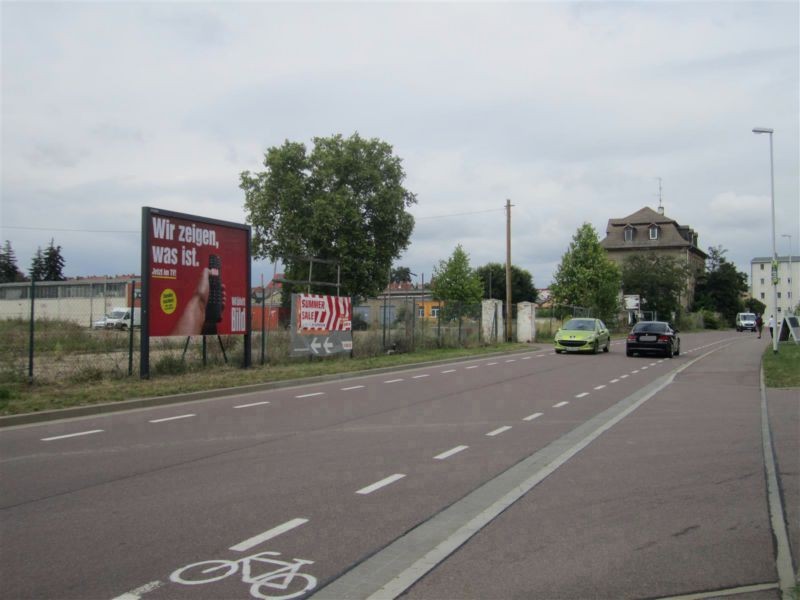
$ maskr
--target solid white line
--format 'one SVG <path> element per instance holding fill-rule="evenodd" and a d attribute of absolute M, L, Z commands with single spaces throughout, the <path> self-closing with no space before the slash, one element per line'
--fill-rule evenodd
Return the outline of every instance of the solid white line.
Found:
<path fill-rule="evenodd" d="M 257 406 L 270 404 L 270 402 L 268 401 L 260 401 L 262 402 L 258 402 L 247 404 L 235 406 L 233 407 L 237 409 L 241 408 L 245 408 Z"/>
<path fill-rule="evenodd" d="M 542 414 L 544 413 L 535 413 L 533 414 L 523 418 L 524 421 L 531 421 L 544 415 Z"/>
<path fill-rule="evenodd" d="M 455 369 L 451 369 L 447 370 L 441 371 L 442 374 L 452 373 L 456 371 Z"/>
<path fill-rule="evenodd" d="M 278 536 L 288 531 L 308 522 L 308 519 L 300 518 L 296 518 L 281 525 L 262 533 L 241 542 L 234 546 L 230 547 L 230 550 L 241 552 L 246 551 L 268 540 Z"/>
<path fill-rule="evenodd" d="M 464 445 L 460 445 L 438 455 L 434 457 L 434 459 L 443 460 L 468 448 L 468 446 Z"/>
<path fill-rule="evenodd" d="M 361 389 L 365 387 L 364 385 L 358 385 L 354 386 L 342 388 L 341 387 L 341 391 L 350 391 L 352 390 Z"/>
<path fill-rule="evenodd" d="M 582 398 L 589 395 L 589 393 L 585 392 L 578 394 L 574 397 L 577 398 Z"/>
<path fill-rule="evenodd" d="M 614 379 L 609 382 L 610 383 L 616 383 L 620 381 L 620 379 Z"/>
<path fill-rule="evenodd" d="M 324 395 L 324 392 L 314 392 L 316 393 L 311 393 L 300 395 L 294 397 L 298 399 L 312 397 L 322 395 Z"/>
<path fill-rule="evenodd" d="M 165 585 L 160 581 L 155 581 L 139 587 L 131 591 L 114 598 L 113 600 L 140 600 L 143 595 L 159 588 Z"/>
<path fill-rule="evenodd" d="M 175 416 L 160 419 L 150 420 L 149 423 L 159 423 L 176 420 L 190 418 L 197 416 L 194 414 L 187 414 L 183 415 Z"/>
<path fill-rule="evenodd" d="M 562 407 L 570 403 L 567 401 L 563 401 L 561 402 L 560 402 L 555 405 L 553 405 L 553 408 L 557 408 Z"/>
<path fill-rule="evenodd" d="M 403 378 L 399 378 L 397 379 L 387 380 L 383 382 L 386 384 L 388 384 L 395 383 L 403 381 Z"/>
<path fill-rule="evenodd" d="M 491 437 L 493 437 L 503 433 L 511 429 L 513 427 L 509 426 L 504 426 L 486 434 L 486 436 Z"/>
<path fill-rule="evenodd" d="M 82 432 L 64 435 L 50 437 L 46 438 L 42 438 L 41 441 L 50 441 L 63 439 L 81 436 L 91 435 L 91 434 L 103 432 L 105 430 L 99 429 L 97 430 L 93 430 Z"/>
<path fill-rule="evenodd" d="M 777 589 L 780 587 L 778 583 L 773 583 L 769 584 L 759 584 L 734 588 L 684 595 L 659 598 L 659 600 L 700 600 L 745 594 L 748 593 Z"/>
<path fill-rule="evenodd" d="M 594 386 L 594 390 L 600 390 L 606 387 L 606 385 L 602 384 L 604 385 L 599 385 L 595 387 Z"/>
<path fill-rule="evenodd" d="M 405 474 L 395 474 L 359 490 L 355 493 L 362 495 L 366 495 L 371 493 L 381 488 L 391 484 L 405 477 Z"/>
<path fill-rule="evenodd" d="M 478 368 L 479 365 L 473 365 L 465 367 L 465 369 L 473 369 Z"/>
<path fill-rule="evenodd" d="M 414 379 L 426 378 L 430 376 L 429 374 L 423 374 L 419 375 L 413 376 L 413 380 Z"/>

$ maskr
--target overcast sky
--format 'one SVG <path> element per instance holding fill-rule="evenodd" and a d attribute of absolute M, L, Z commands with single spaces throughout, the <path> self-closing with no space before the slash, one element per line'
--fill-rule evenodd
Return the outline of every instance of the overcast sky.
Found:
<path fill-rule="evenodd" d="M 386 3 L 68 2 L 3 2 L 0 6 L 2 25 L 2 198 L 0 202 L 0 238 L 11 241 L 20 268 L 26 272 L 37 246 L 61 245 L 68 276 L 140 273 L 140 208 L 147 206 L 238 222 L 245 220 L 239 172 L 260 170 L 265 150 L 289 140 L 310 144 L 313 137 L 355 133 L 389 142 L 405 165 L 407 189 L 417 194 L 416 225 L 408 251 L 395 263 L 429 279 L 434 266 L 461 243 L 474 266 L 505 261 L 505 200 L 512 200 L 512 263 L 532 272 L 536 287 L 547 287 L 577 228 L 589 221 L 603 239 L 608 220 L 658 206 L 660 177 L 665 215 L 698 231 L 700 248 L 722 245 L 739 269 L 748 273 L 750 258 L 772 254 L 769 136 L 752 134 L 752 127 L 774 127 L 775 202 L 778 254 L 800 253 L 800 19 L 797 2 Z M 255 262 L 253 278 L 272 274 L 272 265 Z"/>

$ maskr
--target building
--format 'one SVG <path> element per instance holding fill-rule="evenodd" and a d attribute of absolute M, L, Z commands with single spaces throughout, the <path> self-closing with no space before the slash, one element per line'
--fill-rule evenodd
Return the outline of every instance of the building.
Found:
<path fill-rule="evenodd" d="M 778 317 L 784 316 L 795 309 L 800 301 L 800 256 L 778 256 L 778 269 L 777 302 Z M 773 309 L 773 288 L 771 276 L 771 269 L 772 257 L 756 257 L 751 260 L 750 269 L 751 297 L 758 300 L 766 305 L 766 315 L 772 314 Z"/>
<path fill-rule="evenodd" d="M 645 207 L 626 217 L 609 219 L 605 238 L 600 242 L 610 259 L 622 268 L 626 258 L 638 253 L 651 252 L 675 258 L 690 268 L 690 275 L 687 280 L 686 293 L 681 295 L 681 305 L 685 308 L 689 308 L 693 302 L 696 275 L 704 271 L 707 254 L 698 248 L 698 235 L 693 229 L 665 216 L 663 207 L 659 206 L 658 211 Z"/>

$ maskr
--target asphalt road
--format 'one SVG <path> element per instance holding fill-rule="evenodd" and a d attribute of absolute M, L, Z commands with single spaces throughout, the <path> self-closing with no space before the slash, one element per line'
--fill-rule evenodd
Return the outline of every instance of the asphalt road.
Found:
<path fill-rule="evenodd" d="M 313 594 L 320 598 L 408 597 L 413 598 L 654 598 L 731 589 L 746 598 L 777 598 L 785 559 L 771 519 L 763 443 L 759 358 L 767 342 L 745 333 L 712 332 L 682 335 L 682 355 L 673 359 L 625 357 L 621 341 L 607 355 L 556 355 L 549 349 L 168 406 L 0 430 L 0 582 L 3 598 L 275 598 Z M 779 484 L 795 558 L 798 550 L 798 442 L 800 399 L 795 389 L 767 394 Z"/>

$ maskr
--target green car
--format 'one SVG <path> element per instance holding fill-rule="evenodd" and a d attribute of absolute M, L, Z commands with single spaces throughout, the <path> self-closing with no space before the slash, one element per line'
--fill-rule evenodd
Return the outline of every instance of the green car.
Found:
<path fill-rule="evenodd" d="M 601 320 L 593 318 L 573 318 L 566 322 L 555 334 L 554 345 L 556 353 L 587 351 L 597 353 L 601 347 L 605 353 L 610 351 L 610 334 L 606 326 Z"/>

